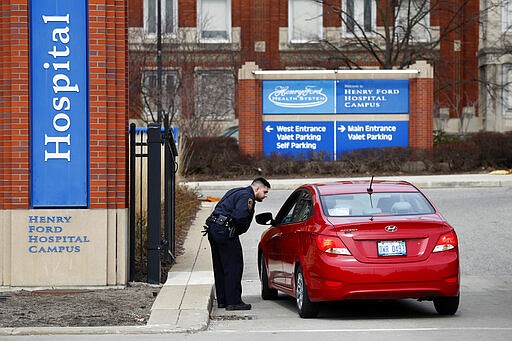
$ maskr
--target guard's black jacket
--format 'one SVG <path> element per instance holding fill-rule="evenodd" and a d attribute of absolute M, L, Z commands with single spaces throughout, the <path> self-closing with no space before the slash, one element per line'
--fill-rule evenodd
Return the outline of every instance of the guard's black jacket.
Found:
<path fill-rule="evenodd" d="M 255 199 L 254 191 L 252 186 L 241 188 L 235 188 L 228 191 L 216 206 L 212 214 L 216 216 L 220 215 L 224 215 L 231 218 L 236 229 L 238 235 L 245 233 L 249 228 L 254 215 Z"/>

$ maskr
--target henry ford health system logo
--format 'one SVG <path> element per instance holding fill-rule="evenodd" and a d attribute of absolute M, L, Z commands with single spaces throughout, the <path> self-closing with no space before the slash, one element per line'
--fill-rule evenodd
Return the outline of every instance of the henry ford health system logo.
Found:
<path fill-rule="evenodd" d="M 327 102 L 328 98 L 326 94 L 323 93 L 323 88 L 312 85 L 308 85 L 303 88 L 296 89 L 292 89 L 288 86 L 276 86 L 274 91 L 269 94 L 268 97 L 269 101 L 278 106 L 288 108 L 306 108 L 320 106 Z"/>

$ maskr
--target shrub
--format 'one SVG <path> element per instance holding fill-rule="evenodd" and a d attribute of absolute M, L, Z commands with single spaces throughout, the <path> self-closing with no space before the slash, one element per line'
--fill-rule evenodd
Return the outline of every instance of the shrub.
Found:
<path fill-rule="evenodd" d="M 196 192 L 183 185 L 177 185 L 175 189 L 175 240 L 176 252 L 175 256 L 180 256 L 183 252 L 183 244 L 192 221 L 200 207 L 200 201 Z M 136 261 L 135 265 L 136 269 L 135 278 L 136 281 L 145 281 L 147 273 L 146 265 L 147 257 L 147 211 L 137 215 L 136 220 L 136 242 L 135 249 Z M 169 269 L 173 265 L 164 261 L 162 253 L 161 255 L 161 282 L 165 283 Z M 163 216 L 164 208 L 161 208 L 163 222 Z M 164 233 L 162 230 L 162 241 L 164 238 Z"/>
<path fill-rule="evenodd" d="M 183 139 L 184 147 L 180 150 L 187 154 L 181 159 L 186 161 L 179 165 L 182 175 L 190 176 L 208 174 L 223 174 L 228 173 L 233 169 L 237 169 L 239 150 L 236 139 L 228 137 L 189 137 Z"/>
<path fill-rule="evenodd" d="M 457 172 L 478 171 L 484 168 L 512 168 L 512 132 L 500 133 L 483 132 L 469 135 L 463 138 L 439 134 L 444 137 L 438 139 L 432 150 L 418 150 L 408 147 L 394 147 L 353 150 L 338 156 L 337 161 L 330 161 L 325 152 L 313 152 L 306 155 L 293 156 L 273 154 L 257 159 L 241 156 L 235 139 L 227 138 L 197 138 L 189 140 L 190 146 L 189 152 L 191 156 L 188 166 L 181 171 L 183 176 L 200 180 L 209 179 L 227 179 L 263 175 L 269 177 L 330 177 L 369 175 L 388 175 L 424 172 Z"/>
<path fill-rule="evenodd" d="M 512 168 L 512 132 L 503 133 L 493 132 L 481 132 L 467 135 L 464 140 L 449 142 L 438 143 L 434 145 L 434 162 L 443 162 L 449 164 L 451 170 L 460 171 L 467 171 L 482 168 Z"/>

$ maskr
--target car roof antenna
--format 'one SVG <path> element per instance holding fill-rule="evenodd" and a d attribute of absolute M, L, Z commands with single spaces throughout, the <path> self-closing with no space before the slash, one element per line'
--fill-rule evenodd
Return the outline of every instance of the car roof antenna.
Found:
<path fill-rule="evenodd" d="M 373 178 L 371 178 L 369 187 L 367 188 L 367 192 L 370 196 L 370 203 L 372 208 L 373 208 L 373 204 L 371 196 L 373 193 L 372 185 L 373 183 L 374 176 L 371 177 Z"/>

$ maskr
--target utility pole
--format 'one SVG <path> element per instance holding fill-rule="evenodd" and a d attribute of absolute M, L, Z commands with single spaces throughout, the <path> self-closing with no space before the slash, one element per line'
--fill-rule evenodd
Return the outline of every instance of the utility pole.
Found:
<path fill-rule="evenodd" d="M 161 16 L 161 0 L 157 0 L 157 117 L 157 122 L 160 123 L 162 122 L 162 47 Z"/>

